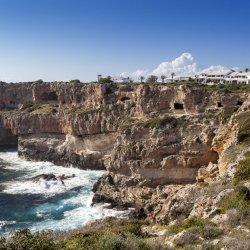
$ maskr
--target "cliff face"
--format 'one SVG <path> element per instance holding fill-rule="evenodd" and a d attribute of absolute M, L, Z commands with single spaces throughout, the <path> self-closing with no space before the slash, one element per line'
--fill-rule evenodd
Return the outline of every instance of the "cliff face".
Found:
<path fill-rule="evenodd" d="M 0 89 L 0 145 L 4 146 L 17 144 L 18 137 L 18 150 L 20 155 L 33 160 L 46 160 L 67 166 L 71 165 L 86 169 L 107 169 L 108 174 L 101 179 L 95 187 L 95 193 L 94 202 L 108 201 L 115 205 L 146 207 L 148 213 L 154 219 L 167 220 L 165 211 L 170 211 L 173 204 L 171 199 L 165 197 L 190 186 L 170 186 L 175 183 L 180 185 L 194 183 L 198 175 L 202 179 L 207 170 L 200 171 L 209 165 L 213 173 L 224 172 L 227 167 L 226 156 L 223 156 L 226 149 L 236 140 L 238 124 L 236 120 L 232 119 L 228 122 L 231 115 L 243 104 L 240 110 L 247 109 L 247 104 L 249 100 L 247 93 L 233 93 L 226 91 L 210 91 L 203 87 L 181 85 L 177 86 L 149 85 L 81 84 L 50 83 L 46 84 L 1 84 Z M 189 192 L 193 192 L 191 187 Z"/>

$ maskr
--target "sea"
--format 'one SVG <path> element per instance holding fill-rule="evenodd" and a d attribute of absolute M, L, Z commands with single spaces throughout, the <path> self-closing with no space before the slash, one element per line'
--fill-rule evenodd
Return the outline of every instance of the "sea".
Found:
<path fill-rule="evenodd" d="M 93 196 L 92 188 L 94 184 L 106 171 L 81 170 L 73 167 L 67 167 L 57 166 L 49 162 L 39 162 L 27 161 L 19 157 L 17 151 L 9 151 L 7 152 L 0 152 L 0 235 L 7 236 L 12 234 L 19 229 L 28 228 L 33 232 L 45 230 L 63 231 L 67 231 L 79 228 L 83 226 L 90 221 L 103 218 L 109 216 L 122 217 L 126 217 L 126 212 L 108 208 L 107 204 L 91 205 Z M 56 176 L 64 175 L 69 176 L 75 175 L 75 177 L 64 180 L 63 183 L 59 180 L 51 180 L 47 181 L 42 178 L 35 181 L 29 178 L 35 177 L 42 174 L 53 174 Z"/>

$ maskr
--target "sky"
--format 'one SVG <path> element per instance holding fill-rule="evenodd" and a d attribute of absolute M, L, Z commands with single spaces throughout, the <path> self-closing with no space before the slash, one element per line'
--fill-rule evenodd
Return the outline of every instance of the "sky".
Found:
<path fill-rule="evenodd" d="M 157 74 L 169 74 L 173 71 L 181 75 L 190 74 L 209 67 L 243 68 L 250 67 L 250 17 L 249 13 L 250 5 L 250 0 L 91 0 L 0 0 L 0 80 L 9 82 L 32 81 L 39 79 L 46 81 L 67 81 L 73 79 L 79 79 L 84 82 L 96 80 L 98 74 L 116 76 L 131 76 L 137 79 L 140 75 Z"/>

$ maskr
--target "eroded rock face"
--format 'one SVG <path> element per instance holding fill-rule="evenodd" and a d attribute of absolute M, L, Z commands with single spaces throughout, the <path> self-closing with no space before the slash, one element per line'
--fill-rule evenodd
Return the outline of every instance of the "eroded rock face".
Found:
<path fill-rule="evenodd" d="M 231 116 L 239 105 L 243 104 L 239 112 L 247 111 L 249 100 L 246 93 L 211 92 L 201 87 L 150 85 L 81 84 L 51 83 L 45 84 L 1 84 L 0 90 L 0 145 L 5 145 L 7 141 L 17 144 L 16 138 L 18 137 L 18 150 L 20 155 L 32 160 L 45 160 L 67 166 L 73 165 L 85 169 L 106 169 L 108 173 L 94 187 L 95 194 L 93 202 L 109 202 L 115 206 L 134 206 L 139 208 L 140 216 L 147 216 L 153 220 L 164 222 L 174 220 L 179 217 L 187 217 L 194 211 L 198 212 L 202 210 L 195 205 L 198 201 L 191 195 L 202 191 L 193 185 L 197 178 L 202 181 L 212 179 L 227 169 L 227 154 L 223 153 L 237 140 L 238 122 L 232 119 L 225 124 L 225 120 Z"/>

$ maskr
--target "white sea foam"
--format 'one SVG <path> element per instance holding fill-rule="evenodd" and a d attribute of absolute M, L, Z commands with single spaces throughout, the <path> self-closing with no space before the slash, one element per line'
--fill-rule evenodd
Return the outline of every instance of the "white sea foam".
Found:
<path fill-rule="evenodd" d="M 0 229 L 4 229 L 6 226 L 15 224 L 17 222 L 15 221 L 0 221 Z"/>
<path fill-rule="evenodd" d="M 71 230 L 76 229 L 82 226 L 88 222 L 92 220 L 100 219 L 106 217 L 111 216 L 123 218 L 128 216 L 129 211 L 120 211 L 113 209 L 109 209 L 105 208 L 105 205 L 98 205 L 96 206 L 87 206 L 79 207 L 69 211 L 64 212 L 64 216 L 62 219 L 58 220 L 50 219 L 46 219 L 42 222 L 35 223 L 30 227 L 31 231 L 52 230 L 58 231 Z"/>
<path fill-rule="evenodd" d="M 27 174 L 26 174 L 20 178 L 13 181 L 5 182 L 3 184 L 5 188 L 3 192 L 11 194 L 43 194 L 47 196 L 52 196 L 59 193 L 63 193 L 74 188 L 83 186 L 90 190 L 94 183 L 92 182 L 102 175 L 105 171 L 98 171 L 82 170 L 75 168 L 67 168 L 60 166 L 55 166 L 54 164 L 47 162 L 31 162 L 19 158 L 15 152 L 9 152 L 7 153 L 0 153 L 0 158 L 9 163 L 11 163 L 4 168 L 15 171 L 27 171 Z M 75 177 L 64 180 L 64 184 L 59 180 L 53 180 L 47 181 L 42 178 L 36 181 L 30 180 L 28 179 L 37 176 L 41 174 L 53 174 L 56 176 L 60 176 L 64 174 L 67 176 L 75 175 Z"/>
<path fill-rule="evenodd" d="M 116 209 L 107 209 L 105 205 L 99 205 L 91 206 L 93 196 L 92 187 L 99 177 L 103 175 L 104 171 L 92 171 L 61 167 L 48 162 L 37 162 L 27 161 L 18 157 L 17 152 L 10 152 L 6 153 L 0 153 L 0 159 L 1 159 L 8 163 L 4 168 L 12 171 L 16 171 L 22 173 L 22 176 L 11 181 L 0 183 L 5 187 L 2 192 L 10 194 L 36 194 L 46 198 L 45 199 L 44 203 L 39 203 L 32 209 L 33 217 L 35 213 L 36 220 L 25 225 L 33 231 L 48 230 L 69 230 L 79 228 L 91 220 L 99 219 L 108 216 L 122 217 L 127 216 L 127 212 L 115 210 Z M 47 181 L 41 178 L 37 181 L 27 180 L 41 174 L 53 174 L 57 176 L 64 174 L 68 176 L 74 174 L 75 178 L 66 179 L 63 184 L 58 180 L 53 180 Z M 9 225 L 4 222 L 0 223 L 0 229 Z M 58 198 L 57 194 L 63 194 L 63 196 Z M 76 187 L 78 191 L 73 191 Z M 71 189 L 73 192 L 69 193 Z"/>

